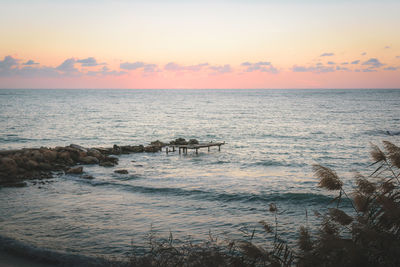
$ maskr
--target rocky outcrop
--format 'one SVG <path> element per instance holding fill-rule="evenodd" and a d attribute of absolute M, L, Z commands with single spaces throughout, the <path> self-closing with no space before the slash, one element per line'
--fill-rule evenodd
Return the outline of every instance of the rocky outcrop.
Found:
<path fill-rule="evenodd" d="M 116 170 L 113 172 L 120 174 L 128 174 L 128 171 L 124 169 L 120 169 L 122 170 Z"/>
<path fill-rule="evenodd" d="M 81 166 L 77 167 L 75 167 L 69 168 L 66 172 L 66 173 L 71 174 L 82 174 L 83 172 L 83 167 Z"/>
<path fill-rule="evenodd" d="M 129 145 L 121 146 L 115 145 L 109 148 L 96 147 L 94 148 L 86 148 L 79 145 L 73 144 L 64 147 L 60 146 L 53 148 L 49 148 L 45 147 L 15 150 L 0 150 L 0 185 L 16 185 L 27 179 L 34 179 L 51 178 L 54 171 L 61 171 L 71 174 L 79 174 L 83 173 L 83 167 L 78 165 L 85 165 L 96 164 L 106 167 L 115 167 L 118 163 L 118 158 L 114 157 L 123 154 L 148 152 L 153 153 L 160 151 L 167 144 L 157 140 L 146 146 L 141 145 L 133 146 Z M 181 144 L 189 143 L 181 137 L 170 143 Z M 193 142 L 191 139 L 189 142 Z"/>
<path fill-rule="evenodd" d="M 200 144 L 198 143 L 200 142 L 196 139 L 190 139 L 188 143 L 190 145 Z"/>
<path fill-rule="evenodd" d="M 189 143 L 183 138 L 179 138 L 175 140 L 170 142 L 170 145 L 186 145 Z"/>

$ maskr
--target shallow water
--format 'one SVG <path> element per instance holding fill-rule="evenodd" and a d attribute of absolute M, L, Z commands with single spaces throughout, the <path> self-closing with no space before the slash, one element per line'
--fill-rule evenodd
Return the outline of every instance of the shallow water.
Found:
<path fill-rule="evenodd" d="M 87 147 L 95 146 L 130 145 L 146 144 L 155 140 L 169 141 L 178 137 L 195 138 L 201 141 L 226 141 L 220 152 L 215 148 L 200 150 L 199 154 L 180 155 L 176 153 L 134 154 L 121 156 L 118 167 L 84 166 L 85 172 L 94 176 L 95 180 L 87 180 L 78 176 L 58 175 L 44 183 L 37 181 L 29 182 L 26 188 L 0 188 L 0 240 L 11 239 L 22 244 L 45 250 L 89 256 L 127 255 L 131 247 L 131 241 L 139 247 L 144 242 L 143 238 L 151 229 L 167 237 L 170 231 L 179 239 L 189 235 L 195 240 L 206 239 L 210 231 L 223 238 L 240 238 L 244 227 L 253 228 L 259 220 L 274 221 L 267 204 L 275 202 L 283 213 L 279 217 L 279 224 L 285 238 L 292 241 L 296 238 L 298 226 L 305 223 L 305 210 L 322 210 L 330 200 L 329 194 L 316 188 L 316 181 L 312 176 L 311 164 L 318 163 L 334 168 L 345 181 L 347 190 L 351 191 L 353 171 L 369 170 L 369 142 L 379 143 L 384 139 L 400 144 L 400 90 L 0 90 L 0 149 L 78 144 Z M 114 169 L 128 169 L 129 175 L 114 174 Z M 312 216 L 308 216 L 309 223 L 317 220 Z"/>

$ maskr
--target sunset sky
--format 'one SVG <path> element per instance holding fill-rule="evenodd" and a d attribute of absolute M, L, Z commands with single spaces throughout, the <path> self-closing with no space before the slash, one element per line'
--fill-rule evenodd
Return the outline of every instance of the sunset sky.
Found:
<path fill-rule="evenodd" d="M 18 0 L 8 1 L 0 0 L 0 88 L 259 88 L 400 88 L 400 0 L 362 1 L 272 0 L 192 1 L 174 0 L 120 1 L 70 0 L 36 1 Z"/>

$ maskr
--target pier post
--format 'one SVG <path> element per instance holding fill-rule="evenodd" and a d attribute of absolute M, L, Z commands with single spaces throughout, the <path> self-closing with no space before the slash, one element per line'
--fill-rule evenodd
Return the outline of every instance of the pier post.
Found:
<path fill-rule="evenodd" d="M 208 146 L 208 152 L 210 152 L 210 146 Z"/>
<path fill-rule="evenodd" d="M 196 154 L 198 154 L 198 148 L 196 148 Z"/>
<path fill-rule="evenodd" d="M 166 147 L 166 154 L 170 153 L 169 152 L 169 148 L 167 147 Z"/>
<path fill-rule="evenodd" d="M 179 151 L 179 154 L 181 154 L 181 149 L 182 148 L 178 147 Z"/>
<path fill-rule="evenodd" d="M 218 151 L 221 151 L 221 145 L 218 146 Z"/>

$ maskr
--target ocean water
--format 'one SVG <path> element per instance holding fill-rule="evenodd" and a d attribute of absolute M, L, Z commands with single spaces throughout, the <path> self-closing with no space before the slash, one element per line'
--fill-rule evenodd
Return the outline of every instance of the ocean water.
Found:
<path fill-rule="evenodd" d="M 207 239 L 210 232 L 222 239 L 242 238 L 246 230 L 255 228 L 260 242 L 264 241 L 258 222 L 262 220 L 273 223 L 273 215 L 267 211 L 269 203 L 276 203 L 280 211 L 278 218 L 281 235 L 290 242 L 295 242 L 299 226 L 306 223 L 306 209 L 309 225 L 317 222 L 311 211 L 326 209 L 333 194 L 319 189 L 312 172 L 312 164 L 318 163 L 335 169 L 345 182 L 346 191 L 351 192 L 353 172 L 361 171 L 367 174 L 371 171 L 369 155 L 370 142 L 380 144 L 383 139 L 400 145 L 400 90 L 333 90 L 0 90 L 0 149 L 8 149 L 76 144 L 86 147 L 147 144 L 155 140 L 168 141 L 181 137 L 188 139 L 195 138 L 201 141 L 226 141 L 220 152 L 215 148 L 201 150 L 198 155 L 190 151 L 187 155 L 156 153 L 121 155 L 118 167 L 85 166 L 84 171 L 96 178 L 89 181 L 78 176 L 58 174 L 46 181 L 30 181 L 25 188 L 0 188 L 0 243 L 50 254 L 77 255 L 90 257 L 111 256 L 125 257 L 133 247 L 142 247 L 150 230 L 166 238 L 171 231 L 175 238 L 185 239 L 189 237 L 196 242 Z M 129 175 L 114 174 L 114 169 L 128 169 Z"/>

